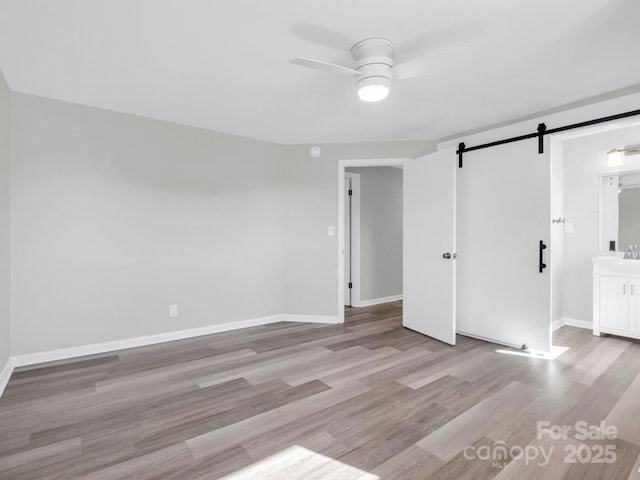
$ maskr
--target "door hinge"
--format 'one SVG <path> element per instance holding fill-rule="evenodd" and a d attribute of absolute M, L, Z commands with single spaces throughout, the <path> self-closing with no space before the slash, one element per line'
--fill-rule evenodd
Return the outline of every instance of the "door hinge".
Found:
<path fill-rule="evenodd" d="M 350 289 L 354 288 L 353 287 L 353 286 L 352 282 L 349 282 L 348 287 Z"/>
<path fill-rule="evenodd" d="M 353 190 L 351 189 L 349 189 L 348 194 L 350 196 L 352 196 L 353 192 Z"/>

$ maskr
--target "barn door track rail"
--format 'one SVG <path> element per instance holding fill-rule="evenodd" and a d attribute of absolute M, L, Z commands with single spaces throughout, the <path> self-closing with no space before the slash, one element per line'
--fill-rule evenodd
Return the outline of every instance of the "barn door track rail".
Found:
<path fill-rule="evenodd" d="M 568 125 L 551 129 L 547 129 L 546 123 L 540 123 L 537 128 L 537 132 L 509 138 L 470 147 L 467 147 L 464 142 L 459 143 L 458 148 L 456 152 L 458 156 L 458 167 L 463 169 L 463 154 L 468 152 L 520 141 L 534 138 L 538 138 L 538 154 L 544 153 L 544 136 L 561 132 L 604 123 L 635 116 L 640 115 L 640 109 L 626 112 Z"/>

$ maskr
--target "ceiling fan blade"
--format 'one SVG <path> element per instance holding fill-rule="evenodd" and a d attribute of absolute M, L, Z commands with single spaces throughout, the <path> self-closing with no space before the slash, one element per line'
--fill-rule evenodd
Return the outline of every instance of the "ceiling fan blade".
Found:
<path fill-rule="evenodd" d="M 393 67 L 395 78 L 402 79 L 428 76 L 450 71 L 467 67 L 471 64 L 471 48 L 467 46 L 444 51 L 417 58 L 404 63 L 399 64 Z"/>
<path fill-rule="evenodd" d="M 355 40 L 346 35 L 326 27 L 302 21 L 296 23 L 292 29 L 292 33 L 296 36 L 300 38 L 314 43 L 332 48 L 341 51 L 346 51 L 356 43 L 357 39 Z"/>
<path fill-rule="evenodd" d="M 330 73 L 334 73 L 344 75 L 362 75 L 362 73 L 356 70 L 338 65 L 322 61 L 307 58 L 303 57 L 298 57 L 291 60 L 290 59 L 290 63 L 301 66 L 315 69 L 324 71 Z"/>
<path fill-rule="evenodd" d="M 485 31 L 484 23 L 478 22 L 468 22 L 460 24 L 433 29 L 402 43 L 396 44 L 397 51 L 404 55 L 413 56 L 421 53 L 427 51 L 435 45 L 439 45 L 443 48 L 472 40 L 481 36 Z"/>

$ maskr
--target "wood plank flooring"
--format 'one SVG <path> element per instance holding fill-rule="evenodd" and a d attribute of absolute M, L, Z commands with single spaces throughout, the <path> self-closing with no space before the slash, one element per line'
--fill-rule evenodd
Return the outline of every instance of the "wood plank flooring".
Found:
<path fill-rule="evenodd" d="M 18 369 L 0 400 L 0 479 L 216 479 L 500 479 L 640 479 L 640 342 L 613 337 L 593 337 L 589 331 L 566 327 L 555 332 L 553 344 L 570 348 L 555 361 L 523 355 L 496 345 L 460 336 L 454 348 L 401 327 L 401 301 L 362 309 L 347 309 L 345 325 L 282 323 Z M 605 422 L 618 428 L 614 439 L 576 439 L 576 421 L 596 425 Z M 539 434 L 537 421 L 573 427 L 565 438 L 552 438 L 548 429 Z M 615 462 L 605 463 L 597 454 L 606 444 L 615 454 Z M 549 453 L 548 463 L 519 454 L 526 451 L 528 455 Z"/>

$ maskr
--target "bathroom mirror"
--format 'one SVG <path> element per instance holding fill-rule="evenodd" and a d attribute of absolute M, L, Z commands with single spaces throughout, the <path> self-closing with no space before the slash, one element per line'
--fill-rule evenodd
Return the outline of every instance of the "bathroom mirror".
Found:
<path fill-rule="evenodd" d="M 630 245 L 640 245 L 640 171 L 631 171 L 627 172 L 618 172 L 601 176 L 600 185 L 600 251 L 608 251 L 613 250 L 612 246 L 615 245 L 615 251 L 626 251 Z"/>

